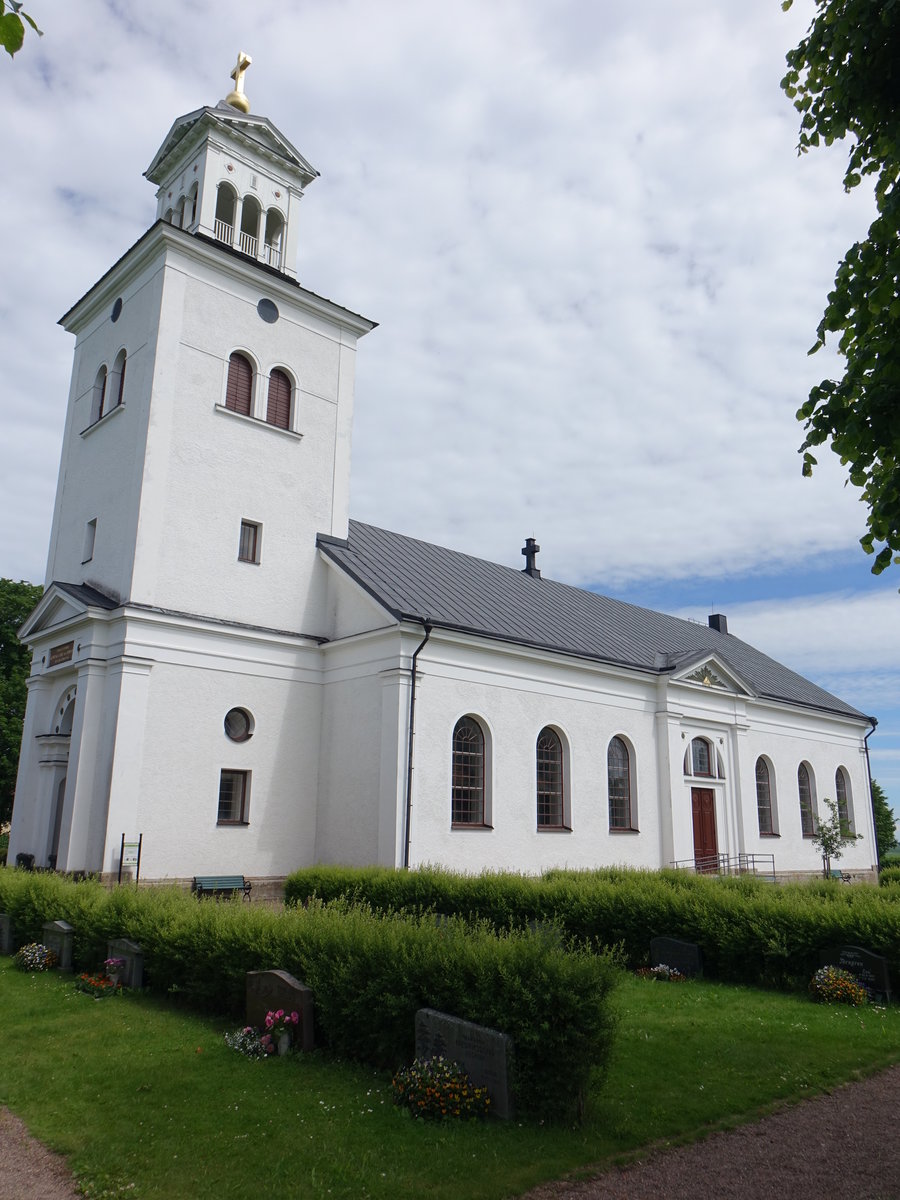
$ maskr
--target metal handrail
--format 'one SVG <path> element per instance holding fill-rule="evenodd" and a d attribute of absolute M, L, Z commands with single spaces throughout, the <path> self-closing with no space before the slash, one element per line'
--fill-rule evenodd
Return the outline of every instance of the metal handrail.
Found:
<path fill-rule="evenodd" d="M 740 854 L 736 855 L 718 854 L 709 856 L 698 856 L 688 859 L 674 861 L 669 864 L 671 868 L 694 871 L 699 874 L 713 874 L 727 876 L 736 876 L 749 874 L 770 879 L 774 882 L 776 878 L 774 858 L 774 854 Z"/>

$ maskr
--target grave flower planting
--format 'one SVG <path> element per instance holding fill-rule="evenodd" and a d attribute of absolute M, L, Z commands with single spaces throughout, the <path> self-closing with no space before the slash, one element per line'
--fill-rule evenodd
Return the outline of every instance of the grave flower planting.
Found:
<path fill-rule="evenodd" d="M 490 1098 L 486 1088 L 475 1086 L 463 1068 L 458 1063 L 447 1061 L 442 1055 L 426 1060 L 416 1059 L 412 1065 L 397 1072 L 392 1081 L 392 1094 L 395 1105 L 407 1108 L 415 1119 L 440 1120 L 451 1117 L 473 1119 L 487 1116 L 490 1105 Z"/>
<path fill-rule="evenodd" d="M 825 1003 L 842 1003 L 857 1007 L 867 1003 L 868 995 L 866 988 L 848 971 L 832 965 L 827 965 L 818 969 L 810 982 L 809 989 L 813 999 Z"/>
<path fill-rule="evenodd" d="M 56 953 L 52 950 L 40 943 L 30 943 L 20 948 L 16 953 L 13 959 L 14 965 L 19 969 L 26 972 L 40 972 L 49 970 L 55 967 L 58 961 Z"/>

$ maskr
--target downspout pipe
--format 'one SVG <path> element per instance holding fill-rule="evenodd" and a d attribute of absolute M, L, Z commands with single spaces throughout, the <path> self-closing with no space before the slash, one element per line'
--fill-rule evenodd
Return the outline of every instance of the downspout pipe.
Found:
<path fill-rule="evenodd" d="M 432 631 L 432 627 L 426 620 L 423 624 L 424 637 L 414 652 L 411 661 L 410 697 L 409 704 L 406 794 L 406 807 L 403 865 L 404 870 L 409 870 L 411 829 L 412 787 L 414 759 L 414 744 L 417 666 L 418 657 L 428 641 Z"/>
<path fill-rule="evenodd" d="M 870 798 L 870 808 L 872 815 L 875 838 L 876 872 L 880 872 L 881 864 L 877 838 L 877 829 L 872 786 L 872 776 L 868 742 L 868 738 L 875 732 L 878 723 L 876 717 L 870 717 L 871 727 L 864 738 L 864 742 Z"/>

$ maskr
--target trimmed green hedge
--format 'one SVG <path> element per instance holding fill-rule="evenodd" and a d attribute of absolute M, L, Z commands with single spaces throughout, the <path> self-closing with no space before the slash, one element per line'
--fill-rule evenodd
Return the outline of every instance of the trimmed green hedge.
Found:
<path fill-rule="evenodd" d="M 885 887 L 893 885 L 900 884 L 900 865 L 896 866 L 889 865 L 882 868 L 879 873 L 878 880 L 880 886 Z"/>
<path fill-rule="evenodd" d="M 824 880 L 779 887 L 752 877 L 710 878 L 686 872 L 613 869 L 584 872 L 551 871 L 540 878 L 498 873 L 466 876 L 431 868 L 404 872 L 381 868 L 361 869 L 318 867 L 297 871 L 286 880 L 286 899 L 294 903 L 344 896 L 383 912 L 438 912 L 489 923 L 495 929 L 526 928 L 532 922 L 553 922 L 569 937 L 598 948 L 621 945 L 630 967 L 647 965 L 651 937 L 668 935 L 698 944 L 703 952 L 705 973 L 719 980 L 803 989 L 818 965 L 819 950 L 835 944 L 855 944 L 887 957 L 892 977 L 900 983 L 900 888 L 842 884 Z"/>
<path fill-rule="evenodd" d="M 606 1065 L 613 1035 L 610 995 L 617 972 L 613 960 L 576 947 L 562 948 L 550 939 L 522 932 L 497 935 L 483 923 L 378 914 L 365 906 L 315 902 L 305 909 L 277 910 L 238 901 L 199 901 L 177 889 L 107 889 L 94 882 L 71 883 L 55 875 L 0 868 L 0 910 L 10 914 L 17 942 L 39 941 L 44 921 L 63 918 L 75 928 L 74 958 L 77 969 L 93 969 L 105 957 L 107 939 L 122 935 L 142 944 L 146 984 L 155 991 L 174 994 L 207 1011 L 243 1016 L 246 971 L 277 968 L 289 971 L 313 988 L 317 1038 L 334 1053 L 394 1069 L 414 1058 L 414 1014 L 420 1007 L 432 1007 L 510 1034 L 515 1045 L 514 1096 L 519 1111 L 547 1117 L 573 1117 L 578 1111 L 592 1070 Z"/>

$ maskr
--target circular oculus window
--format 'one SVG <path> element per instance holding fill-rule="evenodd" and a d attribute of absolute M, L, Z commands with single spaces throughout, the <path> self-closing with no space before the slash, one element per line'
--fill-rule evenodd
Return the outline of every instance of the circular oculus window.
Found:
<path fill-rule="evenodd" d="M 226 715 L 224 721 L 224 729 L 228 738 L 235 742 L 243 742 L 249 739 L 254 731 L 254 722 L 251 714 L 243 708 L 232 708 Z"/>
<path fill-rule="evenodd" d="M 266 323 L 273 324 L 279 319 L 279 311 L 277 305 L 270 299 L 264 298 L 259 300 L 257 307 L 258 316 Z"/>

